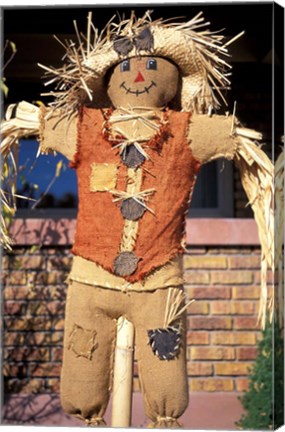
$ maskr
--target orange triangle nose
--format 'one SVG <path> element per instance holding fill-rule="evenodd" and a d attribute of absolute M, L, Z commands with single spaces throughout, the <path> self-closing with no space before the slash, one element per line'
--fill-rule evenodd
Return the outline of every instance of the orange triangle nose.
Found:
<path fill-rule="evenodd" d="M 142 72 L 138 72 L 138 74 L 134 82 L 141 82 L 145 81 L 145 80 L 142 74 L 140 73 Z"/>

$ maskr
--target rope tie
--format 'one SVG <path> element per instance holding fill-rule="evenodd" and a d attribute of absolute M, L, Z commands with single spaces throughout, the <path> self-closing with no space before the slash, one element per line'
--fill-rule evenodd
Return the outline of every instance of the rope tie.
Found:
<path fill-rule="evenodd" d="M 128 146 L 133 145 L 134 145 L 137 150 L 143 155 L 145 159 L 149 160 L 150 159 L 148 154 L 145 151 L 142 146 L 139 142 L 144 142 L 148 141 L 149 138 L 143 139 L 130 139 L 121 141 L 120 143 L 112 147 L 114 148 L 112 149 L 119 148 L 119 152 L 123 159 L 124 161 L 126 158 L 126 150 Z"/>
<path fill-rule="evenodd" d="M 157 416 L 157 418 L 155 422 L 149 425 L 149 428 L 164 427 L 173 427 L 181 428 L 182 426 L 178 421 L 176 418 L 168 416 Z"/>
<path fill-rule="evenodd" d="M 84 421 L 87 425 L 87 426 L 91 426 L 106 425 L 105 421 L 103 417 L 99 417 L 85 418 L 80 414 L 76 414 L 76 417 Z"/>
<path fill-rule="evenodd" d="M 172 421 L 176 422 L 177 420 L 176 418 L 168 416 L 157 416 L 157 421 Z"/>
<path fill-rule="evenodd" d="M 142 205 L 145 209 L 149 211 L 153 214 L 155 214 L 153 210 L 146 205 L 145 200 L 147 200 L 149 196 L 153 194 L 155 191 L 154 187 L 153 189 L 148 189 L 144 191 L 138 192 L 128 192 L 112 190 L 109 192 L 118 197 L 113 199 L 113 202 L 117 202 L 122 200 L 126 200 L 131 198 L 135 200 L 138 204 Z"/>
<path fill-rule="evenodd" d="M 125 114 L 117 115 L 112 115 L 110 118 L 110 123 L 116 123 L 128 120 L 140 120 L 147 125 L 156 130 L 159 130 L 160 126 L 153 120 L 157 119 L 161 120 L 160 118 L 155 111 L 147 111 L 138 113 L 128 109 L 121 107 L 118 108 L 125 112 L 123 113 Z"/>

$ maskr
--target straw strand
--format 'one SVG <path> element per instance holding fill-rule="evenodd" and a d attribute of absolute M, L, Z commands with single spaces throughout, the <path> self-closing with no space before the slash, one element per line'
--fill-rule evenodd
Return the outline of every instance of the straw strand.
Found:
<path fill-rule="evenodd" d="M 273 298 L 269 298 L 269 289 L 266 278 L 268 269 L 274 270 L 274 219 L 273 198 L 274 187 L 273 164 L 259 146 L 254 143 L 250 138 L 257 137 L 262 137 L 257 132 L 242 128 L 235 128 L 235 134 L 237 137 L 237 147 L 234 159 L 240 171 L 242 184 L 254 213 L 261 245 L 261 289 L 260 304 L 258 316 L 258 320 L 264 329 L 266 318 L 266 312 L 268 309 L 272 317 Z"/>

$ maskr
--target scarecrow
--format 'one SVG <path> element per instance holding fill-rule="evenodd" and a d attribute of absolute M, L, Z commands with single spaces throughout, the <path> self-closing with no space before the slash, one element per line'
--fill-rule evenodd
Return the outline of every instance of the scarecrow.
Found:
<path fill-rule="evenodd" d="M 41 152 L 58 151 L 67 157 L 78 175 L 79 205 L 76 234 L 73 248 L 74 260 L 68 280 L 63 363 L 61 377 L 61 402 L 65 411 L 82 419 L 91 425 L 102 425 L 112 386 L 113 359 L 118 319 L 122 316 L 134 325 L 140 382 L 147 416 L 151 419 L 153 427 L 179 427 L 178 420 L 188 405 L 185 337 L 187 300 L 183 291 L 183 262 L 185 222 L 197 176 L 202 165 L 219 158 L 234 160 L 240 170 L 242 182 L 255 215 L 262 247 L 262 289 L 260 317 L 264 317 L 267 303 L 266 270 L 272 267 L 272 164 L 254 140 L 262 138 L 259 133 L 241 127 L 235 115 L 214 115 L 224 88 L 229 86 L 229 66 L 222 56 L 227 55 L 227 44 L 221 35 L 199 28 L 205 25 L 201 13 L 188 22 L 179 23 L 160 20 L 152 21 L 148 11 L 142 18 L 131 17 L 116 24 L 113 18 L 100 35 L 95 28 L 89 13 L 86 39 L 82 39 L 75 23 L 79 46 L 77 50 L 74 43 L 62 43 L 66 51 L 64 66 L 58 69 L 40 65 L 46 70 L 47 84 L 56 84 L 55 90 L 49 93 L 55 98 L 49 107 L 37 107 L 26 102 L 8 107 L 3 129 L 2 153 L 7 154 L 11 146 L 20 136 L 38 134 Z"/>

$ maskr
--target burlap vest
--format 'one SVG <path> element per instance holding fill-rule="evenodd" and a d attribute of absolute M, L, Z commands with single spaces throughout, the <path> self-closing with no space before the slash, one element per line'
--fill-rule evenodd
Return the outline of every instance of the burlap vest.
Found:
<path fill-rule="evenodd" d="M 185 220 L 188 210 L 199 164 L 192 155 L 189 143 L 186 138 L 189 126 L 190 114 L 170 111 L 169 120 L 171 135 L 163 144 L 160 150 L 151 147 L 146 150 L 150 158 L 143 163 L 143 171 L 142 190 L 154 188 L 156 192 L 149 198 L 148 205 L 154 213 L 146 211 L 139 221 L 138 234 L 134 250 L 135 255 L 140 258 L 137 269 L 131 276 L 125 278 L 130 282 L 138 281 L 155 269 L 159 268 L 179 253 L 184 253 L 183 242 L 185 231 Z M 100 110 L 85 107 L 81 113 L 78 125 L 78 147 L 74 167 L 77 172 L 78 179 L 79 207 L 76 233 L 74 246 L 72 250 L 74 254 L 97 263 L 107 270 L 113 273 L 114 269 L 114 259 L 118 255 L 124 224 L 124 219 L 120 210 L 120 203 L 114 203 L 112 194 L 107 188 L 126 191 L 127 168 L 122 162 L 118 150 L 113 148 L 111 144 L 102 134 L 103 114 Z M 97 191 L 90 179 L 94 176 L 94 166 L 103 170 L 107 167 L 106 189 Z M 110 167 L 115 167 L 113 178 Z"/>

